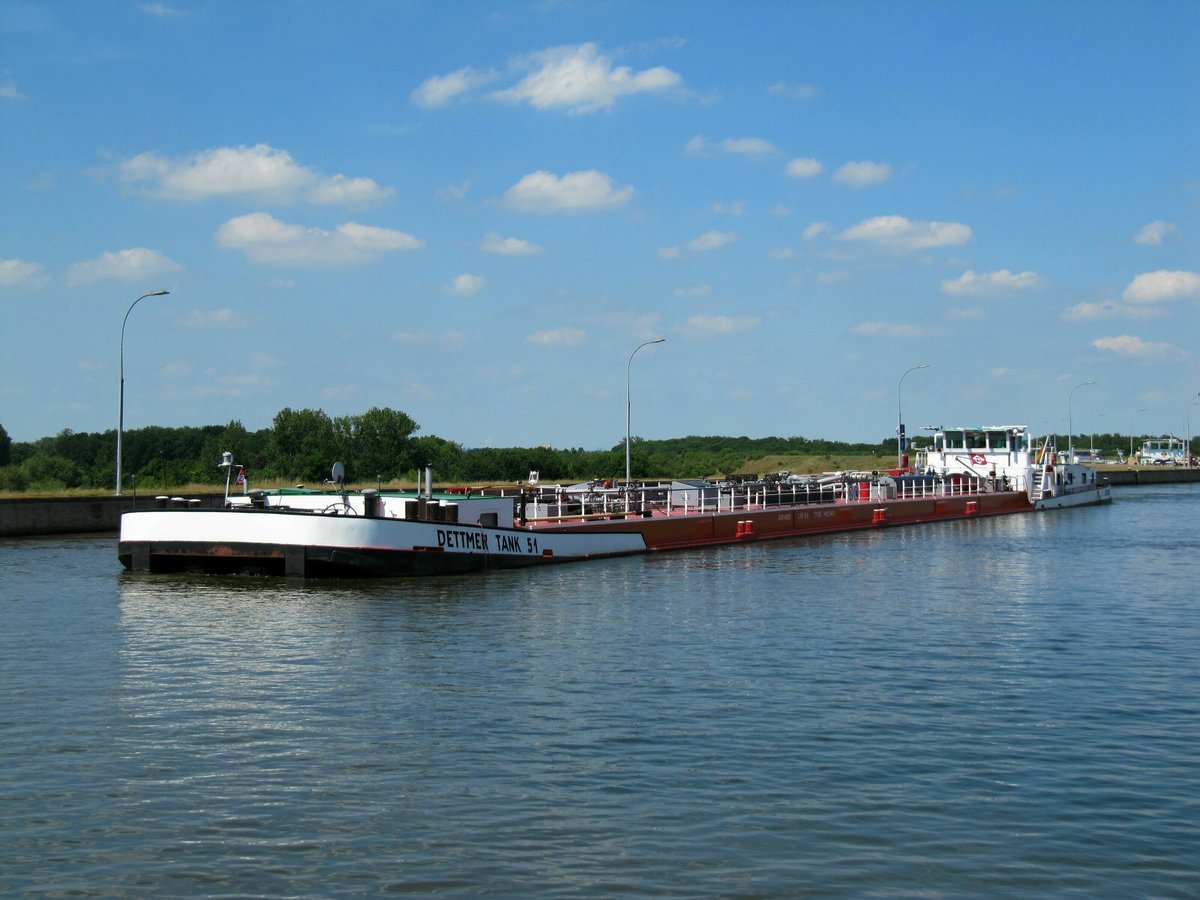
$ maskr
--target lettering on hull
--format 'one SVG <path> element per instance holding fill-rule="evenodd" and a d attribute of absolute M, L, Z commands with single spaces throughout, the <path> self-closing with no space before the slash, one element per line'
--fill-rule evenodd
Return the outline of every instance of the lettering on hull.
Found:
<path fill-rule="evenodd" d="M 455 529 L 444 529 L 438 528 L 437 533 L 438 547 L 443 550 L 524 555 L 540 555 L 541 551 L 536 536 L 502 533 L 490 534 L 481 530 Z"/>

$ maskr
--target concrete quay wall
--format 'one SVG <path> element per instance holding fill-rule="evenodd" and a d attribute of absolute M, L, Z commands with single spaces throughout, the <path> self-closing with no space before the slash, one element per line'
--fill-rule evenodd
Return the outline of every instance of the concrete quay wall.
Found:
<path fill-rule="evenodd" d="M 1200 469 L 1189 469 L 1166 467 L 1136 467 L 1110 468 L 1102 466 L 1097 468 L 1097 474 L 1107 479 L 1112 486 L 1120 486 L 1200 482 Z"/>
<path fill-rule="evenodd" d="M 0 537 L 11 537 L 82 533 L 117 533 L 120 515 L 128 510 L 157 508 L 159 502 L 155 496 L 110 496 L 0 499 Z M 223 504 L 224 494 L 210 494 L 190 495 L 189 499 L 199 499 L 201 506 L 218 508 Z"/>

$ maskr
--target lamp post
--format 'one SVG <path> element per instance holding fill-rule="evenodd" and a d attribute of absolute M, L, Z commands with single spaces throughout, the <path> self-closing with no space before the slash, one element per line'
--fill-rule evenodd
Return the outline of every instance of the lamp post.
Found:
<path fill-rule="evenodd" d="M 1073 442 L 1073 429 L 1072 404 L 1073 394 L 1079 389 L 1085 386 L 1094 385 L 1096 381 L 1089 381 L 1076 386 L 1069 394 L 1068 405 L 1069 420 L 1068 457 L 1068 463 L 1074 463 Z"/>
<path fill-rule="evenodd" d="M 123 345 L 125 326 L 129 316 L 135 306 L 142 300 L 148 297 L 168 295 L 170 291 L 158 290 L 141 295 L 130 305 L 123 319 L 120 334 L 120 342 L 119 369 L 120 375 L 119 398 L 119 416 L 116 451 L 116 479 L 115 492 L 116 496 L 122 496 L 122 450 L 124 379 L 123 370 Z"/>
<path fill-rule="evenodd" d="M 1200 405 L 1200 392 L 1197 392 L 1196 399 L 1191 400 L 1188 405 L 1186 411 L 1186 431 L 1185 458 L 1185 464 L 1187 468 L 1191 468 L 1191 462 L 1192 456 L 1190 443 L 1191 439 L 1190 422 L 1190 408 L 1196 405 Z"/>
<path fill-rule="evenodd" d="M 906 440 L 901 408 L 901 386 L 905 377 L 913 371 L 929 368 L 929 364 L 921 364 L 906 370 L 897 383 L 897 406 L 898 418 L 897 435 L 898 459 L 897 464 L 898 468 L 905 468 L 904 455 L 905 457 Z"/>
<path fill-rule="evenodd" d="M 667 339 L 659 338 L 642 343 L 631 353 L 627 365 L 627 405 L 626 428 L 626 485 L 627 491 L 631 480 L 631 383 L 630 379 L 631 365 L 634 357 L 640 349 L 648 345 L 663 343 Z"/>
<path fill-rule="evenodd" d="M 1130 438 L 1130 455 L 1129 453 L 1130 464 L 1134 464 L 1134 424 L 1131 417 Z M 1147 408 L 1143 408 L 1135 411 L 1135 415 L 1147 411 Z"/>

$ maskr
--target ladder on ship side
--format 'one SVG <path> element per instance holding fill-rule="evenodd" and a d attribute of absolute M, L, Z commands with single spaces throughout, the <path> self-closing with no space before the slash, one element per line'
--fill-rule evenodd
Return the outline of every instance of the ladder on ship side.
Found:
<path fill-rule="evenodd" d="M 1047 475 L 1045 462 L 1050 449 L 1051 437 L 1047 436 L 1041 449 L 1037 454 L 1033 471 L 1032 498 L 1035 502 L 1044 498 L 1046 494 L 1046 487 Z"/>

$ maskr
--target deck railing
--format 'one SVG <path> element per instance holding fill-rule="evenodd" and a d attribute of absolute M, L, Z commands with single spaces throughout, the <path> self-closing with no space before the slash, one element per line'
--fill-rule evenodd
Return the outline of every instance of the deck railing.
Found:
<path fill-rule="evenodd" d="M 874 479 L 748 485 L 644 486 L 628 489 L 604 489 L 588 493 L 563 494 L 559 489 L 545 488 L 538 494 L 537 503 L 541 508 L 537 522 L 563 522 L 617 516 L 668 516 L 704 514 L 814 505 L 942 498 L 975 495 L 1003 490 L 1025 490 L 1024 478 L 995 480 L 965 476 L 946 478 L 930 476 L 882 482 Z"/>

